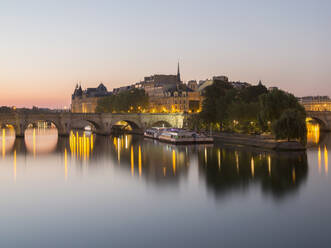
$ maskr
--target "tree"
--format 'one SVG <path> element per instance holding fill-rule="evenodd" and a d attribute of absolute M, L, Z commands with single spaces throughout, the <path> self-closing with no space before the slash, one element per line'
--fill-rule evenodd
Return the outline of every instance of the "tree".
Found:
<path fill-rule="evenodd" d="M 232 85 L 227 82 L 219 81 L 215 81 L 213 84 L 205 88 L 204 95 L 205 98 L 202 105 L 202 110 L 200 114 L 200 118 L 208 125 L 219 123 L 221 127 L 222 122 L 226 121 L 227 108 L 234 98 L 236 94 L 235 88 L 234 90 Z"/>
<path fill-rule="evenodd" d="M 305 116 L 305 111 L 304 107 L 300 104 L 294 95 L 285 92 L 277 89 L 273 90 L 260 96 L 259 98 L 260 110 L 258 118 L 259 118 L 259 123 L 261 127 L 265 130 L 269 130 L 270 124 L 268 127 L 268 122 L 272 124 L 275 121 L 279 119 L 284 111 L 288 109 L 296 109 Z"/>
<path fill-rule="evenodd" d="M 238 131 L 245 132 L 254 133 L 258 132 L 258 125 L 257 127 L 258 122 L 259 104 L 256 102 L 252 102 L 246 103 L 242 101 L 234 101 L 228 108 L 228 117 L 229 119 Z M 238 124 L 233 122 L 238 121 Z"/>
<path fill-rule="evenodd" d="M 138 89 L 134 88 L 129 90 L 118 93 L 118 94 L 105 97 L 99 99 L 97 105 L 96 112 L 106 113 L 121 112 L 125 112 L 138 113 L 142 112 L 148 108 L 148 103 L 149 103 L 147 95 L 143 89 Z"/>
<path fill-rule="evenodd" d="M 258 102 L 261 95 L 268 93 L 268 91 L 266 87 L 265 87 L 260 81 L 258 85 L 256 85 L 247 87 L 240 90 L 240 96 L 241 100 L 248 103 L 253 102 Z"/>
<path fill-rule="evenodd" d="M 278 139 L 286 139 L 289 141 L 292 139 L 298 139 L 302 142 L 300 143 L 305 143 L 306 141 L 306 120 L 305 122 L 306 116 L 302 112 L 297 110 L 298 109 L 286 109 L 282 114 L 280 118 L 276 121 L 274 123 L 272 126 L 272 130 L 277 140 Z"/>

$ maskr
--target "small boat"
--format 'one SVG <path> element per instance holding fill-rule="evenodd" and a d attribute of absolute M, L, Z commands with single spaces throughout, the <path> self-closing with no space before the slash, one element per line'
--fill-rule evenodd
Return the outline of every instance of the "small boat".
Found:
<path fill-rule="evenodd" d="M 172 143 L 177 144 L 199 143 L 213 143 L 213 138 L 205 135 L 190 131 L 188 131 L 180 129 L 172 129 L 168 130 L 162 131 L 158 138 L 160 141 Z"/>

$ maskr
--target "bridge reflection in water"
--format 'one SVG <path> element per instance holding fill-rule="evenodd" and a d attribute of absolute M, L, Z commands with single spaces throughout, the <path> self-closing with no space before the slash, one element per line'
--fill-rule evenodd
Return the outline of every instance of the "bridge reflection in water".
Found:
<path fill-rule="evenodd" d="M 197 170 L 200 179 L 204 179 L 209 190 L 218 197 L 226 195 L 235 190 L 241 190 L 252 185 L 260 185 L 263 192 L 270 194 L 278 198 L 284 196 L 289 192 L 295 192 L 307 178 L 308 170 L 307 157 L 306 153 L 279 153 L 265 152 L 236 148 L 225 147 L 221 145 L 177 146 L 160 143 L 154 140 L 145 139 L 141 136 L 123 135 L 115 137 L 111 136 L 97 136 L 92 133 L 79 131 L 71 131 L 69 138 L 58 138 L 54 129 L 32 128 L 28 130 L 24 139 L 16 139 L 11 128 L 1 129 L 1 147 L 2 161 L 11 165 L 13 178 L 17 181 L 17 171 L 22 170 L 25 159 L 21 158 L 32 156 L 34 160 L 54 156 L 59 157 L 61 162 L 62 174 L 67 181 L 80 171 L 88 174 L 92 171 L 106 170 L 106 168 L 112 168 L 125 172 L 133 178 L 141 178 L 156 185 L 170 184 L 175 185 L 189 176 L 189 171 Z M 319 129 L 314 127 L 312 133 L 311 141 L 320 143 L 311 150 L 316 150 L 316 163 L 320 173 L 328 174 L 328 142 L 324 143 L 324 138 L 319 139 Z"/>

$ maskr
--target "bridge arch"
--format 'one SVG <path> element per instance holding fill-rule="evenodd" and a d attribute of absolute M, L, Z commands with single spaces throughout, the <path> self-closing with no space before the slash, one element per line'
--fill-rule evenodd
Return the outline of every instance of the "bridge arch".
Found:
<path fill-rule="evenodd" d="M 112 123 L 111 127 L 111 131 L 112 133 L 116 132 L 123 131 L 135 132 L 141 130 L 141 125 L 138 124 L 137 121 L 135 121 L 127 119 L 122 119 L 124 120 L 117 120 Z"/>
<path fill-rule="evenodd" d="M 172 126 L 168 121 L 162 120 L 158 120 L 160 121 L 157 121 L 153 123 L 148 127 L 172 127 Z"/>
<path fill-rule="evenodd" d="M 72 119 L 67 127 L 67 128 L 72 129 L 79 129 L 83 128 L 87 126 L 91 126 L 92 130 L 96 132 L 100 129 L 100 124 L 99 124 L 95 121 L 88 119 Z"/>
<path fill-rule="evenodd" d="M 24 134 L 29 127 L 38 127 L 39 124 L 37 123 L 46 123 L 45 127 L 48 127 L 48 125 L 52 126 L 53 124 L 56 128 L 59 134 L 60 133 L 63 131 L 63 128 L 61 124 L 55 120 L 47 119 L 29 119 L 22 125 L 21 126 L 21 130 L 23 133 Z"/>
<path fill-rule="evenodd" d="M 321 118 L 320 118 L 313 116 L 309 116 L 306 118 L 306 122 L 314 122 L 314 121 L 318 123 L 320 127 L 321 130 L 323 130 L 327 129 L 327 123 Z"/>

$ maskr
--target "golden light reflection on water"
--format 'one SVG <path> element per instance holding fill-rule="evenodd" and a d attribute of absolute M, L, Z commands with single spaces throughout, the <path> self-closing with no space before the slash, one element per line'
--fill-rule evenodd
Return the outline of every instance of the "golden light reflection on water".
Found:
<path fill-rule="evenodd" d="M 326 175 L 328 175 L 328 151 L 326 145 L 324 147 L 324 156 L 325 170 Z"/>
<path fill-rule="evenodd" d="M 320 125 L 317 123 L 312 122 L 312 119 L 308 118 L 307 119 L 306 123 L 307 127 L 307 142 L 309 143 L 318 144 L 320 139 Z"/>
<path fill-rule="evenodd" d="M 220 149 L 218 149 L 217 156 L 218 165 L 218 169 L 221 170 L 221 153 Z"/>
<path fill-rule="evenodd" d="M 268 173 L 270 177 L 271 175 L 271 157 L 272 156 L 268 155 Z"/>
<path fill-rule="evenodd" d="M 139 172 L 139 176 L 141 176 L 142 172 L 142 164 L 141 151 L 141 147 L 139 144 L 138 151 L 138 162 Z"/>
<path fill-rule="evenodd" d="M 254 177 L 255 171 L 255 164 L 253 156 L 251 159 L 251 173 L 252 177 Z"/>
<path fill-rule="evenodd" d="M 134 176 L 134 154 L 133 147 L 131 144 L 131 175 Z M 127 141 L 127 135 L 126 137 L 126 143 Z M 127 146 L 126 147 L 127 149 Z"/>
<path fill-rule="evenodd" d="M 319 145 L 318 150 L 318 170 L 321 175 L 321 149 Z"/>
<path fill-rule="evenodd" d="M 95 136 L 91 133 L 85 133 L 87 132 L 79 133 L 78 130 L 75 134 L 72 130 L 70 133 L 69 141 L 69 145 L 71 153 L 71 156 L 81 160 L 89 160 L 90 156 L 93 151 L 94 147 L 94 140 Z"/>
<path fill-rule="evenodd" d="M 0 150 L 1 148 L 2 159 L 4 159 L 6 155 L 6 153 L 10 152 L 13 149 L 15 141 L 15 132 L 13 127 L 12 126 L 8 126 L 4 128 L 3 127 L 0 134 L 1 136 L 1 143 Z"/>

